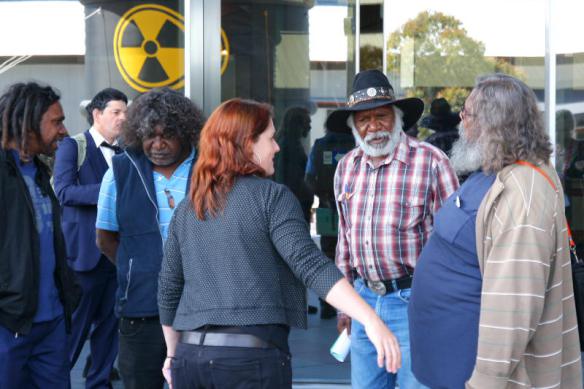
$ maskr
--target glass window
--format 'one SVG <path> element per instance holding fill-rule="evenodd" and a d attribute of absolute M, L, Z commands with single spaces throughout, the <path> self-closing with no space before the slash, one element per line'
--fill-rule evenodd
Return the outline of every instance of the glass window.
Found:
<path fill-rule="evenodd" d="M 183 2 L 175 0 L 154 4 L 138 1 L 83 0 L 79 1 L 0 1 L 0 33 L 3 38 L 0 42 L 0 90 L 16 82 L 32 80 L 51 85 L 60 91 L 62 104 L 66 115 L 66 125 L 71 135 L 89 128 L 79 103 L 90 99 L 99 91 L 108 87 L 118 88 L 132 100 L 139 94 L 155 87 L 167 86 L 180 91 L 184 91 L 184 19 L 180 8 Z"/>
<path fill-rule="evenodd" d="M 236 97 L 249 98 L 273 104 L 275 115 L 276 137 L 281 149 L 276 158 L 276 181 L 283 183 L 291 189 L 300 201 L 307 220 L 311 221 L 314 189 L 304 180 L 311 147 L 315 140 L 324 136 L 324 122 L 329 111 L 346 100 L 347 84 L 351 82 L 354 72 L 354 50 L 353 21 L 354 7 L 344 1 L 275 1 L 265 2 L 224 0 L 221 4 L 221 23 L 224 34 L 223 42 L 223 63 L 221 85 L 221 101 Z"/>
<path fill-rule="evenodd" d="M 519 77 L 535 90 L 543 106 L 545 35 L 544 0 L 492 0 L 488 5 L 460 0 L 446 0 L 438 3 L 430 0 L 411 2 L 386 0 L 384 10 L 387 56 L 387 74 L 398 95 L 417 96 L 425 101 L 427 117 L 433 100 L 444 97 L 454 111 L 460 110 L 465 99 L 475 82 L 476 77 L 487 73 L 502 72 Z M 412 128 L 412 132 L 422 139 L 444 130 L 431 121 L 423 119 L 419 124 L 419 132 Z M 528 9 L 529 17 L 522 16 Z"/>
<path fill-rule="evenodd" d="M 555 157 L 556 169 L 563 180 L 565 192 L 566 213 L 580 257 L 584 254 L 584 42 L 580 39 L 574 39 L 574 26 L 578 25 L 578 17 L 583 6 L 570 1 L 561 0 L 557 2 L 552 2 L 552 28 L 551 33 L 556 55 L 556 86 Z"/>
<path fill-rule="evenodd" d="M 359 66 L 360 69 L 377 69 L 383 71 L 383 0 L 360 0 L 360 32 L 359 43 L 360 47 Z"/>

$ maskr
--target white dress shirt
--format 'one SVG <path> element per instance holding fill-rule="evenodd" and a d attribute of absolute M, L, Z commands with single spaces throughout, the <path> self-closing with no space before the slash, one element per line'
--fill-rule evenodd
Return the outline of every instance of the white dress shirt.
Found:
<path fill-rule="evenodd" d="M 112 159 L 115 154 L 114 150 L 110 148 L 101 146 L 102 143 L 104 142 L 108 143 L 106 139 L 92 126 L 89 130 L 89 132 L 99 150 L 100 150 L 106 161 L 109 168 L 111 168 L 112 164 Z M 117 145 L 117 140 L 111 145 Z"/>

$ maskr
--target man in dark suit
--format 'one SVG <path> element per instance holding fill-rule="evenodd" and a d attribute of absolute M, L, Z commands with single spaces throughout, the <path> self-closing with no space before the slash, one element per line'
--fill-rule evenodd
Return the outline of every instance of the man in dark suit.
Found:
<path fill-rule="evenodd" d="M 110 388 L 109 378 L 118 350 L 118 328 L 114 310 L 116 283 L 116 267 L 97 249 L 95 226 L 99 190 L 103 176 L 111 163 L 112 157 L 119 149 L 117 142 L 126 113 L 127 97 L 121 92 L 110 87 L 99 92 L 86 107 L 91 128 L 83 133 L 63 140 L 56 155 L 54 170 L 54 187 L 62 207 L 62 226 L 65 236 L 69 266 L 76 272 L 78 280 L 83 290 L 82 301 L 73 318 L 73 328 L 69 344 L 70 367 L 74 366 L 88 336 L 90 340 L 92 365 L 87 373 L 86 388 Z"/>

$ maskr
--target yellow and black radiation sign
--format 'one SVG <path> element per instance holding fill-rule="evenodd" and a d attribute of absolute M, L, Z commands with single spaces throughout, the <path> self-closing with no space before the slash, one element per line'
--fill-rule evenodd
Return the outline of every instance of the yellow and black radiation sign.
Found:
<path fill-rule="evenodd" d="M 184 28 L 184 17 L 177 12 L 167 7 L 155 4 L 143 4 L 132 8 L 123 15 L 116 26 L 113 43 L 115 62 L 124 80 L 133 88 L 141 92 L 145 92 L 153 88 L 167 86 L 177 90 L 184 86 L 184 48 L 183 44 Z"/>
<path fill-rule="evenodd" d="M 229 41 L 226 34 L 222 28 L 221 30 L 221 70 L 220 68 L 221 75 L 223 75 L 227 68 L 229 62 L 230 54 L 230 48 Z"/>

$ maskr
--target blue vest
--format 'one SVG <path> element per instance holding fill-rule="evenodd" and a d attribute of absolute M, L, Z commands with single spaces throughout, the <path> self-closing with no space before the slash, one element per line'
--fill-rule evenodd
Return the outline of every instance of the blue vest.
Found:
<path fill-rule="evenodd" d="M 158 277 L 163 256 L 163 241 L 158 222 L 158 207 L 154 188 L 152 164 L 144 154 L 128 150 L 123 154 L 114 156 L 112 167 L 116 183 L 117 195 L 116 202 L 120 241 L 116 257 L 118 286 L 116 300 L 116 315 L 126 317 L 149 317 L 158 315 L 157 295 Z"/>

